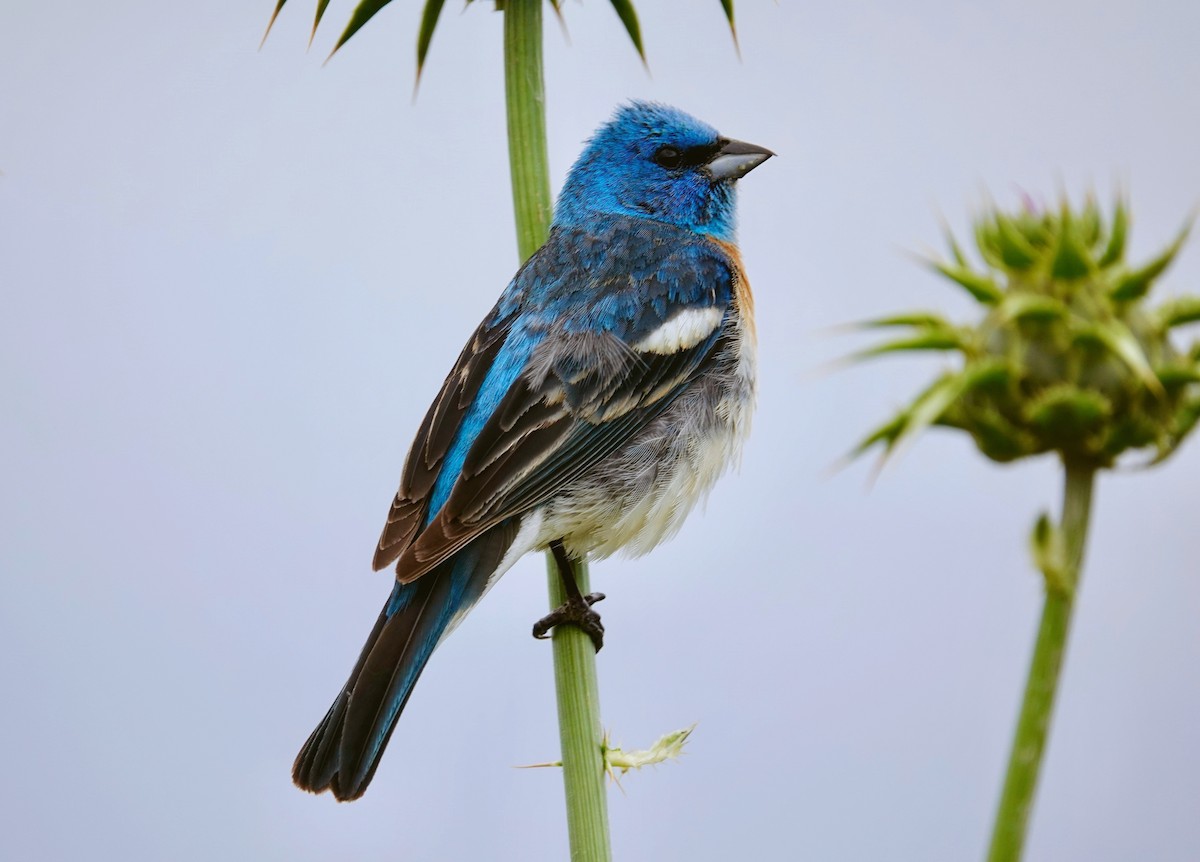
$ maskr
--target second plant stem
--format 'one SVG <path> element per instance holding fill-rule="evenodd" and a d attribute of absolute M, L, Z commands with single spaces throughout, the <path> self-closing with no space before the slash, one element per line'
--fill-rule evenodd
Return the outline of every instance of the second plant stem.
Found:
<path fill-rule="evenodd" d="M 1067 462 L 1065 466 L 1064 500 L 1059 528 L 1062 541 L 1065 580 L 1061 584 L 1047 577 L 1045 601 L 991 841 L 987 862 L 1016 862 L 1021 859 L 1064 657 L 1075 596 L 1081 572 L 1088 527 L 1095 473 L 1094 465 Z"/>
<path fill-rule="evenodd" d="M 595 652 L 590 638 L 576 626 L 556 626 L 553 637 L 554 663 L 571 862 L 607 862 L 611 860 Z M 542 0 L 507 0 L 504 6 L 504 51 L 509 150 L 519 254 L 524 263 L 547 238 L 551 211 L 545 120 L 544 78 L 542 56 Z M 548 554 L 550 601 L 552 610 L 563 603 L 565 596 L 554 558 Z M 584 595 L 589 591 L 587 566 L 584 560 L 573 567 L 576 581 Z"/>

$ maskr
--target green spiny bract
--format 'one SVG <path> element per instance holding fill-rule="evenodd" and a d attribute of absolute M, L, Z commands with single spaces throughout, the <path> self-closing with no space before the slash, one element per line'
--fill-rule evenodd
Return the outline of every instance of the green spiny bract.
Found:
<path fill-rule="evenodd" d="M 416 55 L 418 81 L 422 73 L 434 33 L 446 0 L 425 0 L 418 32 Z M 326 61 L 383 8 L 392 0 L 359 0 L 347 24 Z M 609 0 L 643 62 L 647 61 L 642 39 L 639 20 L 632 0 Z M 722 9 L 725 16 L 736 48 L 738 40 L 734 16 L 734 0 L 721 0 Z M 330 0 L 317 0 L 315 16 L 309 41 L 310 48 Z M 259 48 L 265 41 L 287 0 L 277 0 Z M 562 19 L 562 0 L 549 0 L 552 10 Z M 495 11 L 505 11 L 504 0 L 495 0 Z M 466 0 L 469 6 L 474 0 Z"/>
<path fill-rule="evenodd" d="M 1011 215 L 992 207 L 978 218 L 973 229 L 983 267 L 970 263 L 953 237 L 949 236 L 951 260 L 930 262 L 934 269 L 970 293 L 983 308 L 983 317 L 975 326 L 955 326 L 939 316 L 925 313 L 900 315 L 868 322 L 867 327 L 903 327 L 909 334 L 858 354 L 858 358 L 918 350 L 950 350 L 964 357 L 962 367 L 939 378 L 900 413 L 861 442 L 854 455 L 882 442 L 885 455 L 932 423 L 967 431 L 987 457 L 1002 462 L 1053 451 L 1067 461 L 1107 468 L 1126 450 L 1154 447 L 1156 462 L 1170 455 L 1200 418 L 1200 343 L 1182 350 L 1170 341 L 1173 328 L 1200 320 L 1200 297 L 1186 296 L 1150 308 L 1146 296 L 1179 251 L 1188 228 L 1151 261 L 1133 268 L 1124 260 L 1129 218 L 1124 203 L 1118 200 L 1108 223 L 1091 199 L 1075 212 L 1065 200 L 1056 211 L 1025 208 Z"/>

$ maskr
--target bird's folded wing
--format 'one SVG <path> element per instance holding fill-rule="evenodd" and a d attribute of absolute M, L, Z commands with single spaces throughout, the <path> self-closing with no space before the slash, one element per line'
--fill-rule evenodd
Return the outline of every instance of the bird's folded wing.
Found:
<path fill-rule="evenodd" d="M 464 416 L 476 397 L 484 379 L 509 332 L 511 320 L 492 314 L 477 330 L 465 347 L 425 416 L 405 465 L 399 488 L 394 498 L 374 556 L 373 567 L 378 570 L 394 562 L 409 546 L 427 519 L 431 493 Z"/>
<path fill-rule="evenodd" d="M 415 580 L 493 525 L 538 506 L 624 444 L 665 409 L 718 352 L 726 330 L 723 310 L 712 309 L 710 331 L 700 333 L 694 326 L 688 340 L 671 344 L 671 351 L 659 351 L 657 342 L 640 339 L 632 345 L 610 331 L 549 335 L 534 352 L 472 444 L 445 505 L 398 558 L 397 577 L 404 582 Z"/>

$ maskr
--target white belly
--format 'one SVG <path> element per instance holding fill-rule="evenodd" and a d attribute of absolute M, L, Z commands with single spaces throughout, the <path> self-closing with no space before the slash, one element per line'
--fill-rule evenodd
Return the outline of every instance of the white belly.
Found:
<path fill-rule="evenodd" d="M 739 460 L 743 443 L 749 431 L 755 392 L 755 343 L 743 332 L 724 367 L 700 378 L 636 438 L 547 503 L 542 510 L 537 546 L 561 537 L 569 552 L 604 557 L 621 550 L 632 556 L 644 554 L 675 533 L 696 504 L 704 499 L 720 475 Z"/>

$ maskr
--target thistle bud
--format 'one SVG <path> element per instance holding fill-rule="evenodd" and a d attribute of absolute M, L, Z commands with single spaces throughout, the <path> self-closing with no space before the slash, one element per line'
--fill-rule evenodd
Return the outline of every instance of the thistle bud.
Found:
<path fill-rule="evenodd" d="M 982 266 L 972 264 L 951 235 L 949 261 L 931 261 L 932 269 L 969 293 L 981 306 L 982 315 L 974 325 L 960 326 L 928 313 L 896 315 L 864 324 L 868 327 L 903 327 L 907 334 L 859 353 L 857 358 L 920 350 L 939 350 L 960 354 L 963 364 L 918 395 L 903 411 L 863 440 L 854 455 L 882 442 L 885 454 L 934 423 L 967 431 L 985 456 L 1000 462 L 1055 451 L 1065 460 L 1100 468 L 1110 466 L 1128 450 L 1153 448 L 1155 463 L 1171 454 L 1200 418 L 1200 344 L 1181 349 L 1171 341 L 1174 328 L 1200 320 L 1200 297 L 1184 296 L 1150 308 L 1148 297 L 1155 283 L 1176 257 L 1191 225 L 1151 261 L 1131 267 L 1125 258 L 1129 214 L 1120 200 L 1107 221 L 1091 198 L 1078 211 L 1064 200 L 1056 210 L 1038 211 L 1029 206 L 1010 214 L 991 207 L 975 221 L 974 235 Z"/>

